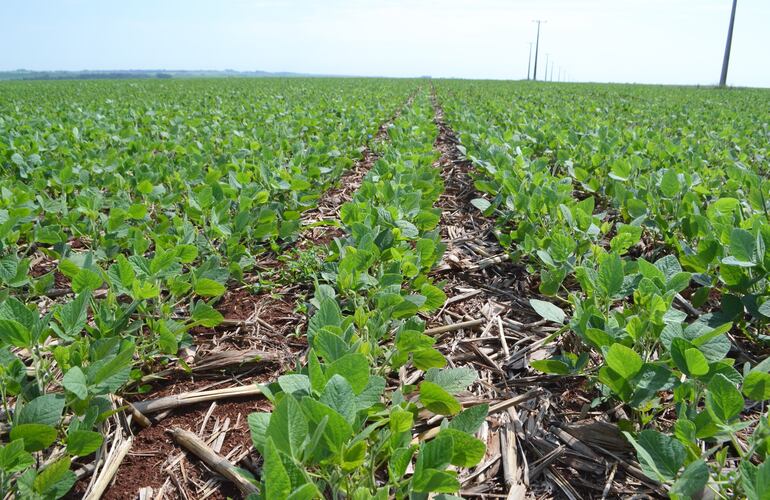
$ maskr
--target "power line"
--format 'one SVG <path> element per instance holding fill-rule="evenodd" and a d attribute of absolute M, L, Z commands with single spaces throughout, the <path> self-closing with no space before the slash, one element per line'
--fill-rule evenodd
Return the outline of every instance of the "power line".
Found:
<path fill-rule="evenodd" d="M 539 49 L 539 39 L 540 29 L 541 23 L 545 23 L 548 21 L 538 20 L 534 20 L 532 21 L 538 24 L 537 31 L 535 57 L 534 65 L 533 80 L 537 81 L 537 68 Z"/>
<path fill-rule="evenodd" d="M 720 79 L 719 87 L 726 87 L 726 82 L 731 48 L 734 24 L 737 2 L 737 0 L 733 0 L 730 21 L 728 31 L 727 38 Z"/>

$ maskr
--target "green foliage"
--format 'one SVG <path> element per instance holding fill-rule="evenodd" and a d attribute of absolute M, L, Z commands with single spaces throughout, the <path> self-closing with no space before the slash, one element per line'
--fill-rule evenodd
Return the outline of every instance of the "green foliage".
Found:
<path fill-rule="evenodd" d="M 602 393 L 595 405 L 612 398 L 627 404 L 632 416 L 628 434 L 646 474 L 669 485 L 671 498 L 696 498 L 708 482 L 724 497 L 760 498 L 765 484 L 766 416 L 747 411 L 745 398 L 762 403 L 770 398 L 770 378 L 767 361 L 736 370 L 732 337 L 764 351 L 770 314 L 770 205 L 770 182 L 766 178 L 768 151 L 766 92 L 758 90 L 734 93 L 621 86 L 549 86 L 484 82 L 443 82 L 438 87 L 448 119 L 478 170 L 475 185 L 485 196 L 472 202 L 477 208 L 495 217 L 500 244 L 540 278 L 540 290 L 550 301 L 530 299 L 534 312 L 545 320 L 565 325 L 552 339 L 569 330 L 583 342 L 574 351 L 531 362 L 532 368 L 554 375 L 587 375 Z M 674 430 L 655 429 L 656 415 L 676 415 Z M 740 462 L 740 474 L 723 468 L 729 454 Z M 747 450 L 738 437 L 754 428 Z"/>
<path fill-rule="evenodd" d="M 414 82 L 355 80 L 249 80 L 130 82 L 72 82 L 50 85 L 2 85 L 0 104 L 0 372 L 0 396 L 10 432 L 0 454 L 0 495 L 22 498 L 60 498 L 72 487 L 71 458 L 89 456 L 102 446 L 102 425 L 112 409 L 109 397 L 147 373 L 176 362 L 180 349 L 192 343 L 191 328 L 214 328 L 224 320 L 216 302 L 249 273 L 257 274 L 256 257 L 269 250 L 278 253 L 297 239 L 303 212 L 315 208 L 319 199 L 361 155 L 360 148 L 414 88 Z M 369 360 L 348 337 L 339 337 L 350 347 L 324 363 L 323 380 L 314 380 L 315 386 L 330 388 L 311 410 L 318 415 L 334 410 L 349 418 L 381 395 L 386 383 L 370 372 Z M 423 279 L 399 309 L 403 315 L 439 308 L 445 298 L 442 291 Z M 399 219 L 400 238 L 435 227 L 439 215 L 426 206 Z M 297 419 L 273 439 L 279 453 L 296 450 L 299 433 L 316 423 Z M 305 281 L 318 270 L 318 255 L 308 256 L 283 279 L 299 276 Z M 438 255 L 435 236 L 417 246 L 427 270 Z M 317 497 L 317 490 L 297 487 L 285 491 L 277 479 L 278 496 Z M 347 462 L 356 464 L 360 448 L 344 449 Z M 334 433 L 317 431 L 320 442 L 339 439 Z M 293 482 L 297 468 L 283 463 L 284 472 Z M 52 462 L 47 458 L 54 445 L 63 457 Z M 283 379 L 286 387 L 301 388 L 297 379 Z M 351 377 L 351 387 L 340 385 L 340 377 Z M 42 452 L 39 460 L 30 463 L 30 452 Z M 281 478 L 281 463 L 272 464 L 277 478 Z M 38 307 L 47 294 L 55 303 Z M 296 416 L 295 408 L 277 410 Z"/>
<path fill-rule="evenodd" d="M 435 155 L 432 145 L 437 131 L 431 122 L 432 110 L 423 92 L 390 131 L 391 143 L 385 147 L 383 156 L 368 173 L 353 198 L 341 211 L 347 234 L 337 240 L 321 272 L 312 303 L 315 310 L 308 323 L 309 362 L 296 373 L 281 376 L 269 389 L 275 404 L 272 414 L 251 414 L 249 421 L 254 445 L 265 455 L 264 496 L 334 493 L 357 498 L 403 498 L 430 493 L 455 493 L 460 485 L 450 466 L 473 467 L 484 457 L 485 444 L 473 436 L 486 417 L 488 408 L 484 404 L 463 410 L 455 395 L 476 381 L 476 372 L 468 368 L 444 368 L 447 360 L 432 346 L 435 340 L 424 334 L 424 324 L 417 314 L 440 308 L 446 299 L 444 292 L 428 278 L 428 272 L 439 261 L 443 247 L 434 229 L 438 219 L 433 208 L 442 188 L 438 172 L 432 165 Z M 409 385 L 387 392 L 384 376 L 407 364 L 426 371 L 417 392 Z M 432 439 L 412 443 L 417 417 L 421 411 L 452 417 Z M 376 473 L 385 467 L 384 483 Z M 406 473 L 410 463 L 414 469 L 412 476 Z"/>

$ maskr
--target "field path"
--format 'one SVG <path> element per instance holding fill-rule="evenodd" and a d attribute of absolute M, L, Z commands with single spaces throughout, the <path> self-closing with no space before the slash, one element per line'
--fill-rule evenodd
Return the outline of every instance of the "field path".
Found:
<path fill-rule="evenodd" d="M 444 290 L 448 298 L 445 304 L 429 321 L 430 330 L 439 332 L 436 345 L 454 366 L 470 366 L 479 373 L 479 380 L 462 402 L 464 406 L 486 402 L 490 404 L 490 415 L 480 437 L 487 445 L 486 457 L 461 480 L 463 497 L 503 492 L 524 493 L 523 470 L 515 464 L 516 446 L 510 415 L 515 415 L 518 406 L 533 403 L 540 390 L 520 391 L 504 387 L 505 367 L 515 350 L 517 338 L 511 330 L 512 317 L 517 317 L 525 323 L 537 322 L 538 317 L 522 305 L 515 287 L 527 284 L 524 271 L 508 262 L 508 256 L 499 245 L 494 234 L 494 221 L 482 215 L 470 201 L 481 196 L 474 188 L 472 176 L 473 165 L 465 159 L 455 135 L 444 119 L 444 112 L 434 91 L 432 98 L 435 114 L 434 121 L 439 131 L 435 144 L 440 156 L 435 165 L 440 171 L 446 188 L 437 205 L 442 211 L 440 229 L 443 242 L 447 245 L 443 260 L 434 272 L 435 280 L 445 280 Z M 498 479 L 503 475 L 509 482 L 503 486 Z M 504 455 L 515 460 L 500 460 Z"/>

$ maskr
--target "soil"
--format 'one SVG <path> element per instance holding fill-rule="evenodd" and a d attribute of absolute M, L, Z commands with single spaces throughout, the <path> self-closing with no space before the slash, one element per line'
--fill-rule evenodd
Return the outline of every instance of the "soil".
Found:
<path fill-rule="evenodd" d="M 53 289 L 67 289 L 70 287 L 70 283 L 69 279 L 57 270 L 57 265 L 55 261 L 46 256 L 42 256 L 36 261 L 32 265 L 29 270 L 29 274 L 35 278 L 37 278 L 54 271 L 54 280 Z"/>
<path fill-rule="evenodd" d="M 152 487 L 156 494 L 168 477 L 165 467 L 170 459 L 177 456 L 179 449 L 173 442 L 167 431 L 175 427 L 198 433 L 203 420 L 211 405 L 210 403 L 202 403 L 175 412 L 158 424 L 137 433 L 132 449 L 121 466 L 112 485 L 102 498 L 106 500 L 118 500 L 136 498 L 140 489 L 144 487 Z M 227 401 L 218 403 L 208 420 L 203 436 L 209 436 L 216 421 L 223 422 L 226 418 L 230 418 L 231 430 L 227 432 L 220 452 L 220 456 L 225 456 L 238 445 L 242 451 L 251 447 L 251 440 L 246 419 L 250 413 L 261 411 L 270 411 L 270 405 L 266 400 L 250 398 Z M 197 459 L 187 454 L 177 470 L 184 468 L 187 480 L 182 487 L 189 487 L 188 498 L 196 498 L 204 493 L 194 487 L 209 480 L 213 474 L 208 468 Z M 229 482 L 222 480 L 216 492 L 208 498 L 218 499 L 233 498 L 241 498 L 240 493 Z M 176 487 L 173 482 L 165 488 L 169 498 L 174 498 L 177 494 Z M 177 480 L 183 482 L 183 474 L 177 472 Z M 246 456 L 253 461 L 257 458 L 250 453 Z"/>

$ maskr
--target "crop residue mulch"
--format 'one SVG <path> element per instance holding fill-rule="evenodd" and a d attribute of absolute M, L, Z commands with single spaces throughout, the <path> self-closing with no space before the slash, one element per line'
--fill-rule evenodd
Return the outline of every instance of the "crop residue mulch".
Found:
<path fill-rule="evenodd" d="M 457 328 L 438 335 L 436 345 L 454 366 L 469 365 L 479 372 L 479 380 L 473 387 L 469 400 L 488 401 L 493 409 L 481 434 L 487 443 L 487 454 L 479 465 L 462 476 L 462 497 L 505 496 L 519 498 L 590 498 L 645 494 L 660 498 L 662 492 L 646 478 L 639 468 L 634 454 L 615 422 L 626 417 L 621 408 L 592 403 L 599 393 L 583 378 L 548 376 L 532 370 L 529 364 L 532 360 L 551 357 L 561 344 L 545 341 L 558 327 L 541 319 L 530 306 L 529 299 L 552 300 L 538 295 L 538 280 L 528 274 L 523 266 L 510 262 L 510 257 L 496 242 L 494 220 L 483 216 L 470 201 L 482 197 L 473 186 L 474 167 L 457 148 L 457 138 L 444 120 L 443 111 L 434 93 L 435 122 L 440 131 L 434 147 L 442 154 L 436 164 L 442 171 L 446 191 L 439 201 L 442 214 L 440 231 L 447 247 L 443 261 L 434 273 L 435 280 L 445 280 L 446 305 L 431 318 L 428 327 L 448 327 L 476 319 L 475 328 Z M 570 335 L 562 335 L 558 341 L 569 351 Z"/>

